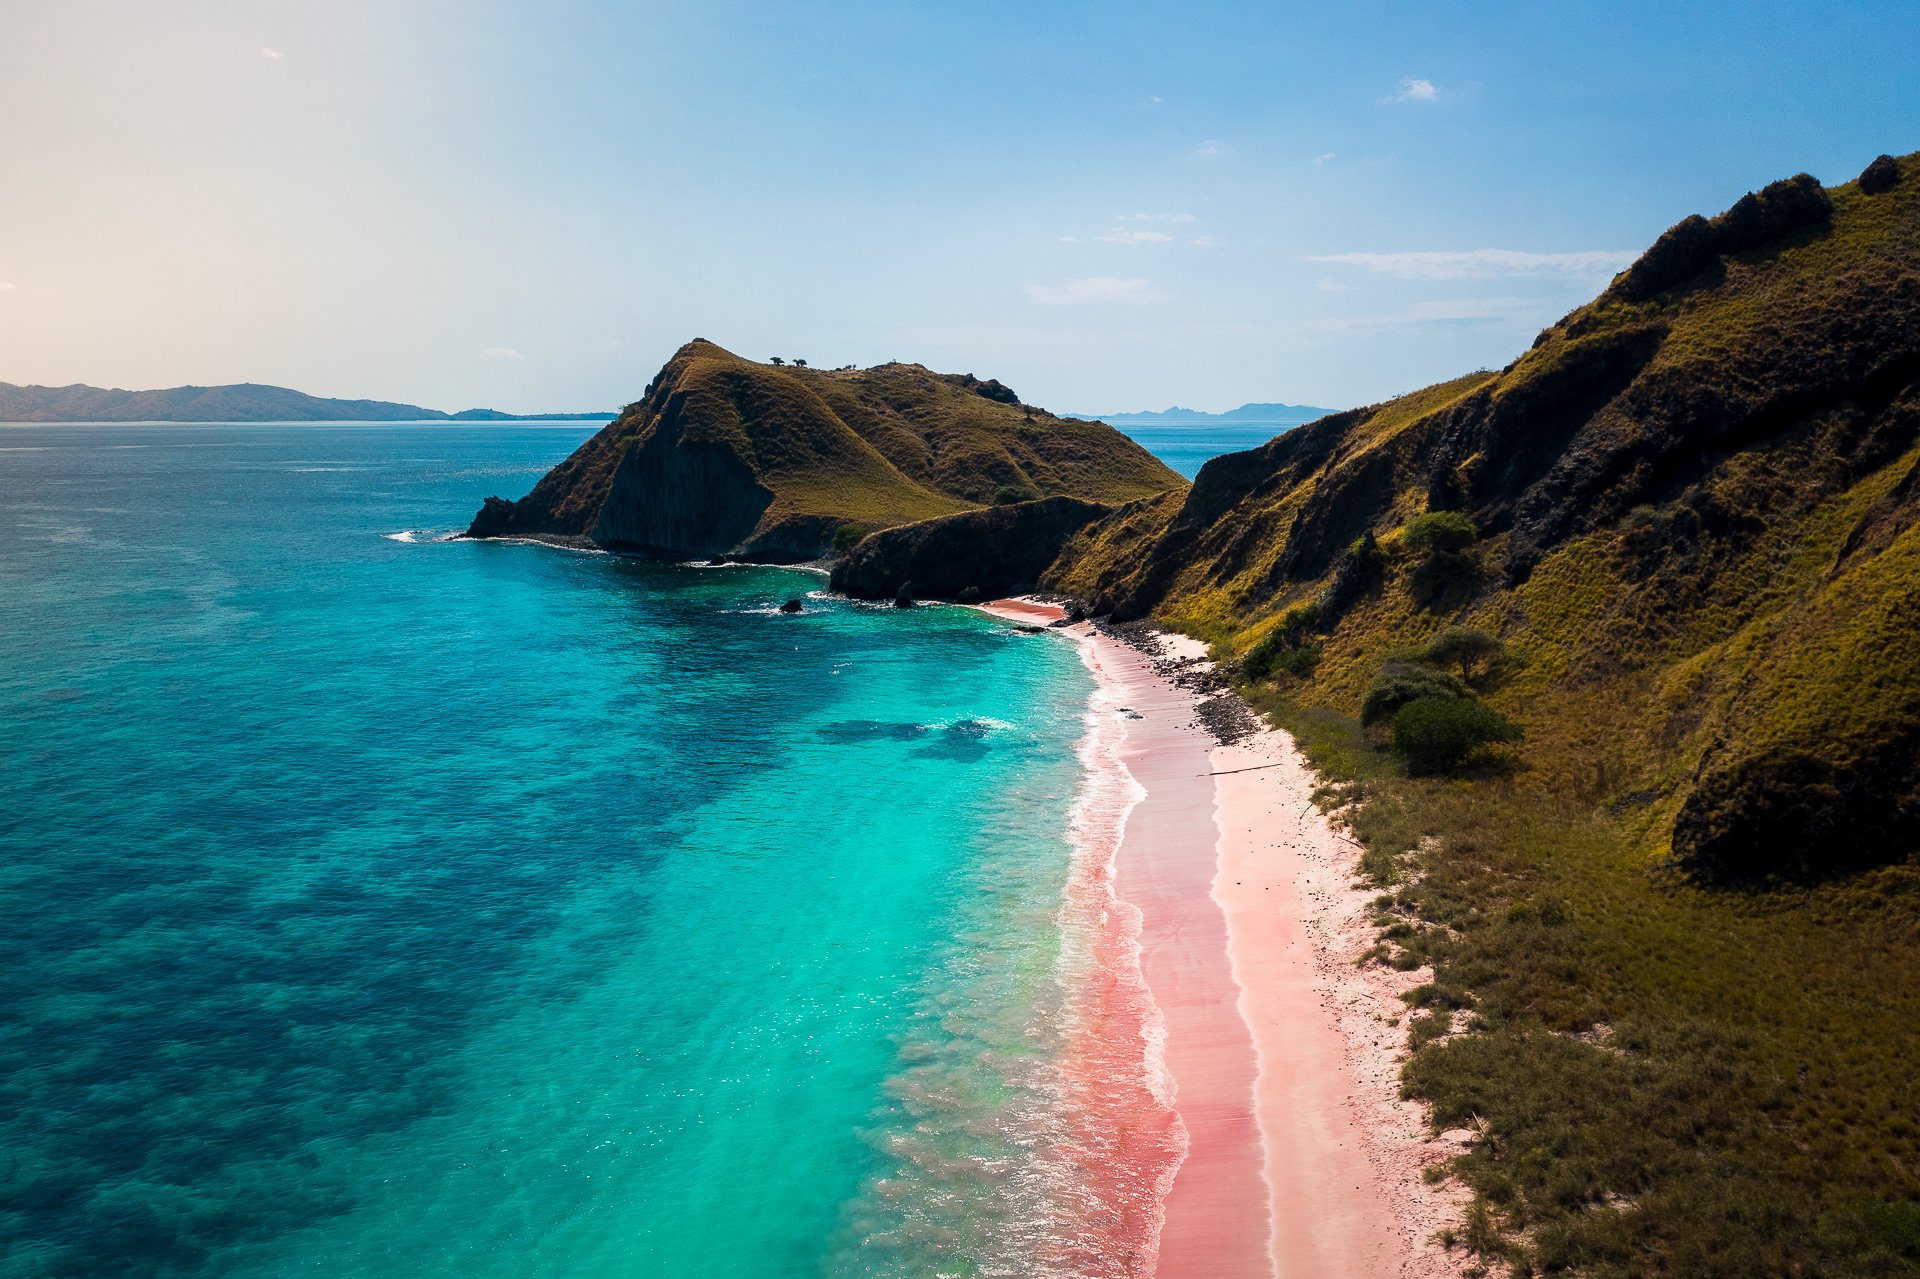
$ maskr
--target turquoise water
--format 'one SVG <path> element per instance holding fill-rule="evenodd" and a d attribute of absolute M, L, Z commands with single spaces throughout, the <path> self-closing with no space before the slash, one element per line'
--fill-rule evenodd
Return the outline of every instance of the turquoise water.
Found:
<path fill-rule="evenodd" d="M 1133 424 L 1125 428 L 1125 433 L 1185 478 L 1192 480 L 1206 461 L 1222 454 L 1253 449 L 1292 428 L 1291 424 L 1194 425 L 1153 425 Z"/>
<path fill-rule="evenodd" d="M 1088 1210 L 1050 1179 L 1048 1156 L 1076 1121 L 1058 1086 L 1066 837 L 1090 682 L 1070 645 L 951 608 L 896 611 L 815 598 L 799 617 L 772 608 L 823 583 L 795 570 L 656 566 L 531 546 L 440 541 L 491 493 L 518 496 L 592 428 L 521 426 L 4 427 L 0 439 L 0 1185 L 0 1276 L 653 1276 L 1038 1273 L 1032 1251 Z"/>

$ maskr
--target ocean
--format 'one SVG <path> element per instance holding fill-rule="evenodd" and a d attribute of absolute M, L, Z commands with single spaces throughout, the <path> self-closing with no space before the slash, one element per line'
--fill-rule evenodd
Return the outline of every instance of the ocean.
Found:
<path fill-rule="evenodd" d="M 755 1276 L 1125 1273 L 1117 1232 L 1138 1231 L 1147 1182 L 1087 1171 L 1163 1118 L 1144 1078 L 1135 1117 L 1114 1119 L 1116 1088 L 1068 1077 L 1090 955 L 1111 951 L 1117 920 L 1069 881 L 1098 870 L 1081 827 L 1112 828 L 1125 809 L 1081 759 L 1098 736 L 1089 676 L 1071 644 L 952 607 L 893 610 L 823 597 L 821 576 L 791 569 L 657 565 L 537 546 L 447 540 L 490 493 L 517 496 L 594 429 L 589 425 L 0 426 L 0 1089 L 0 1276 Z"/>
<path fill-rule="evenodd" d="M 1131 423 L 1119 429 L 1188 480 L 1192 480 L 1206 461 L 1222 454 L 1253 449 L 1293 427 L 1293 423 L 1185 424 L 1174 422 L 1167 424 Z"/>

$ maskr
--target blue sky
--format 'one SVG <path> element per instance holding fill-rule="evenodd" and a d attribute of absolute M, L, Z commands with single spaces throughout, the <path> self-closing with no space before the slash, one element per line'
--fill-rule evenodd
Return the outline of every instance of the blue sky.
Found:
<path fill-rule="evenodd" d="M 1280 400 L 1346 407 L 1510 359 L 1668 225 L 1791 172 L 1847 181 L 1878 152 L 1920 150 L 1920 4 L 1705 4 L 753 3 L 135 3 L 8 0 L 0 30 L 0 381 L 146 386 L 253 380 L 333 394 L 527 410 L 612 407 L 633 398 L 680 341 L 702 335 L 758 359 L 777 354 L 829 365 L 901 359 L 1003 379 L 1033 403 L 1082 412 Z"/>

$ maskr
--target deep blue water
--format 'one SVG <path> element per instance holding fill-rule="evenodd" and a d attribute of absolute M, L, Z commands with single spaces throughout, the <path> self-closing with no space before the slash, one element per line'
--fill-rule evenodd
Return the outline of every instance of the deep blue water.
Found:
<path fill-rule="evenodd" d="M 592 426 L 0 426 L 0 1276 L 759 1276 L 957 1272 L 1018 1272 L 1040 1193 L 1010 1177 L 970 1181 L 955 1168 L 1017 1167 L 1061 1120 L 1047 1094 L 1065 829 L 1089 684 L 1070 647 L 956 609 L 886 610 L 815 598 L 797 618 L 772 607 L 822 584 L 795 570 L 664 567 L 523 545 L 436 541 L 494 492 L 517 497 Z"/>

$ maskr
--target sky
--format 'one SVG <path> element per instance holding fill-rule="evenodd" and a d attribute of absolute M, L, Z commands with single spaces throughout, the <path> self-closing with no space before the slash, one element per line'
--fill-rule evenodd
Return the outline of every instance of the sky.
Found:
<path fill-rule="evenodd" d="M 1031 404 L 1091 413 L 1272 401 L 1346 408 L 1514 358 L 1545 325 L 1589 298 L 1669 224 L 1800 170 L 1837 184 L 1881 153 L 1920 150 L 1920 3 L 1500 3 L 1490 0 L 1300 4 L 935 0 L 629 2 L 6 0 L 0 7 L 0 382 L 151 387 L 255 380 L 320 394 L 528 412 L 611 409 L 634 399 L 676 347 L 697 335 L 755 359 L 803 357 L 818 367 L 902 360 L 1004 380 Z"/>

